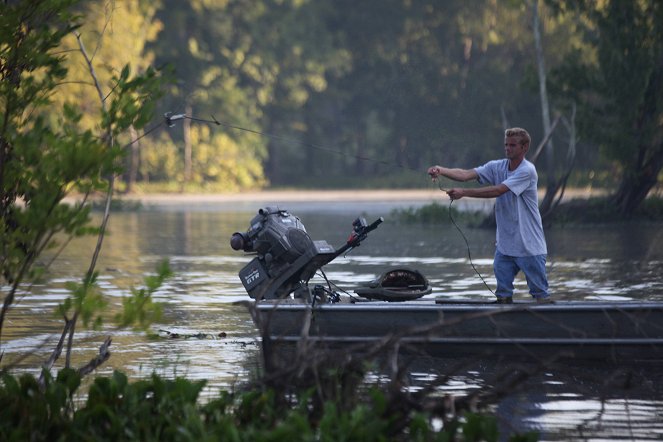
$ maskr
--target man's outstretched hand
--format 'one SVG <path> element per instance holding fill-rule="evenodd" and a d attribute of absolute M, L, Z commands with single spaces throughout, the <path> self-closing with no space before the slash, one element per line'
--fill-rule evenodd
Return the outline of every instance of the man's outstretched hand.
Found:
<path fill-rule="evenodd" d="M 442 168 L 443 167 L 435 165 L 437 166 L 431 166 L 428 170 L 428 174 L 431 178 L 435 182 L 439 176 L 440 176 L 442 172 Z"/>

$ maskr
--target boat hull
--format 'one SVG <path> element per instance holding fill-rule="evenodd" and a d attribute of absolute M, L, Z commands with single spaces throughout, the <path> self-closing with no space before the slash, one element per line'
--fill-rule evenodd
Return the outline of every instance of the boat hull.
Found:
<path fill-rule="evenodd" d="M 577 358 L 630 359 L 663 359 L 663 303 L 617 303 L 569 302 L 541 305 L 526 303 L 507 305 L 479 303 L 450 303 L 414 302 L 408 303 L 362 302 L 354 304 L 324 304 L 312 307 L 305 304 L 270 302 L 256 303 L 256 322 L 270 338 L 287 342 L 295 342 L 306 339 L 324 342 L 331 345 L 342 345 L 377 342 L 392 338 L 398 341 L 400 347 L 409 351 L 422 352 L 435 356 L 466 354 L 489 355 L 522 355 Z"/>

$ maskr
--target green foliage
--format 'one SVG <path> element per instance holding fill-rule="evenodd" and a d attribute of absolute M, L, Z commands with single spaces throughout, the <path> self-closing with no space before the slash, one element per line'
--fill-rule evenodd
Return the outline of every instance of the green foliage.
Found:
<path fill-rule="evenodd" d="M 150 67 L 142 74 L 132 76 L 130 66 L 125 64 L 119 76 L 112 76 L 112 82 L 114 88 L 108 110 L 102 116 L 102 126 L 111 128 L 113 136 L 117 136 L 127 130 L 130 126 L 138 130 L 143 128 L 152 118 L 155 107 L 155 102 L 162 94 L 162 79 L 160 79 L 157 71 Z"/>
<path fill-rule="evenodd" d="M 99 93 L 91 87 L 88 69 L 78 50 L 78 41 L 66 31 L 76 26 L 91 54 L 108 108 L 104 121 L 111 126 L 117 123 L 118 144 L 124 145 L 126 170 L 122 177 L 127 183 L 169 183 L 176 190 L 236 191 L 267 186 L 345 187 L 422 187 L 426 167 L 435 163 L 470 167 L 501 155 L 502 110 L 509 123 L 527 127 L 536 141 L 541 135 L 531 28 L 522 24 L 531 22 L 529 2 L 511 1 L 497 6 L 491 1 L 340 1 L 334 4 L 305 0 L 228 2 L 224 0 L 160 1 L 125 0 L 119 8 L 105 2 L 83 2 L 77 9 L 85 18 L 59 30 L 63 38 L 60 65 L 49 64 L 46 57 L 22 82 L 32 88 L 34 101 L 53 102 L 52 112 L 43 116 L 50 125 L 64 114 L 62 105 L 74 102 L 80 126 L 99 136 Z M 578 145 L 576 168 L 602 176 L 622 169 L 636 185 L 639 178 L 645 187 L 657 183 L 655 142 L 660 136 L 660 68 L 656 64 L 661 48 L 661 2 L 650 0 L 632 3 L 548 0 L 539 6 L 551 95 L 555 109 L 578 103 L 577 124 L 583 143 Z M 131 71 L 149 78 L 152 64 L 172 65 L 176 80 L 158 106 L 162 111 L 183 112 L 207 119 L 215 116 L 225 124 L 218 126 L 195 121 L 156 132 L 145 126 L 149 112 L 131 117 L 141 102 L 151 108 L 157 95 L 132 80 Z M 6 42 L 21 41 L 17 27 L 5 20 Z M 57 9 L 70 1 L 33 1 L 41 9 Z M 49 39 L 34 41 L 48 55 Z M 130 133 L 122 133 L 127 122 L 135 125 Z M 555 143 L 565 143 L 557 130 Z M 7 7 L 8 19 L 16 9 Z M 117 99 L 121 87 L 125 98 Z M 600 157 L 598 145 L 608 159 Z"/>
<path fill-rule="evenodd" d="M 395 209 L 390 213 L 392 218 L 404 223 L 444 224 L 459 222 L 470 225 L 477 225 L 483 221 L 487 215 L 481 212 L 476 212 L 460 211 L 453 207 L 442 205 L 436 202 L 416 208 Z"/>
<path fill-rule="evenodd" d="M 106 187 L 104 176 L 116 172 L 122 151 L 108 139 L 101 138 L 90 130 L 80 128 L 82 114 L 77 106 L 64 102 L 57 107 L 49 100 L 68 75 L 64 57 L 57 50 L 63 38 L 78 27 L 78 22 L 66 11 L 75 1 L 42 0 L 33 2 L 14 2 L 4 8 L 0 23 L 0 29 L 7 31 L 0 33 L 2 53 L 0 92 L 2 122 L 0 128 L 0 214 L 0 240 L 3 252 L 0 268 L 5 283 L 14 284 L 31 275 L 32 265 L 43 251 L 56 246 L 55 234 L 78 236 L 97 232 L 89 226 L 89 206 L 63 204 L 63 199 L 72 192 L 86 193 Z M 130 126 L 141 128 L 149 119 L 161 86 L 157 73 L 151 69 L 138 76 L 132 76 L 126 65 L 118 76 L 113 77 L 114 87 L 101 125 L 103 133 L 116 137 Z"/>
<path fill-rule="evenodd" d="M 42 0 L 33 2 L 17 2 L 4 6 L 0 21 L 0 46 L 1 50 L 0 75 L 0 182 L 0 242 L 2 249 L 0 268 L 4 283 L 16 284 L 24 278 L 33 276 L 32 265 L 41 252 L 56 245 L 53 236 L 60 232 L 75 236 L 90 233 L 87 207 L 61 204 L 62 199 L 71 191 L 85 192 L 101 187 L 100 174 L 112 169 L 112 155 L 107 154 L 103 145 L 90 131 L 77 131 L 76 126 L 80 116 L 70 105 L 62 108 L 56 125 L 49 124 L 42 111 L 49 102 L 51 93 L 68 73 L 55 49 L 65 34 L 75 29 L 76 24 L 66 11 L 73 1 Z"/>
<path fill-rule="evenodd" d="M 97 378 L 90 388 L 85 406 L 75 412 L 72 422 L 73 430 L 72 435 L 78 440 L 139 440 L 146 441 L 169 440 L 199 440 L 204 434 L 204 429 L 196 401 L 206 381 L 188 381 L 184 379 L 165 380 L 155 375 L 148 379 L 129 383 L 126 375 L 115 371 L 111 377 Z"/>
<path fill-rule="evenodd" d="M 555 224 L 597 224 L 628 221 L 652 221 L 659 222 L 663 220 L 663 200 L 659 197 L 651 197 L 645 200 L 641 206 L 627 217 L 620 213 L 619 209 L 611 197 L 593 197 L 595 198 L 573 200 L 559 206 L 549 221 Z"/>
<path fill-rule="evenodd" d="M 413 411 L 408 426 L 394 427 L 394 416 L 389 414 L 387 395 L 377 388 L 351 408 L 343 408 L 332 402 L 322 404 L 323 412 L 319 420 L 311 412 L 311 392 L 299 392 L 286 403 L 271 390 L 253 390 L 237 393 L 222 392 L 202 405 L 198 403 L 206 381 L 191 381 L 181 378 L 166 380 L 154 374 L 147 379 L 131 382 L 123 373 L 115 371 L 111 376 L 96 378 L 90 387 L 85 402 L 74 400 L 81 384 L 81 378 L 74 370 L 64 369 L 54 380 L 48 372 L 44 373 L 45 382 L 43 388 L 31 374 L 24 374 L 19 379 L 5 373 L 0 380 L 0 439 L 8 441 L 39 440 L 98 441 L 137 440 L 145 441 L 218 440 L 243 441 L 334 441 L 341 440 L 386 441 L 390 440 L 489 441 L 499 440 L 495 417 L 472 413 L 451 422 L 440 431 L 433 430 L 429 417 Z M 512 436 L 511 441 L 536 441 L 536 434 Z"/>
<path fill-rule="evenodd" d="M 139 176 L 141 179 L 137 183 L 139 186 L 152 185 L 166 182 L 174 185 L 171 191 L 179 191 L 180 187 L 178 183 L 183 171 L 183 163 L 179 147 L 175 143 L 171 137 L 170 132 L 162 131 L 158 131 L 151 136 L 144 138 L 140 141 L 140 159 Z"/>
<path fill-rule="evenodd" d="M 466 441 L 471 442 L 487 441 L 488 442 L 497 442 L 498 438 L 497 422 L 495 418 L 491 416 L 491 417 L 484 416 L 473 413 L 469 413 L 465 415 L 466 425 L 463 426 L 462 432 Z"/>
<path fill-rule="evenodd" d="M 384 396 L 379 392 L 373 392 L 373 403 L 359 403 L 353 410 L 341 410 L 337 404 L 331 402 L 325 403 L 323 416 L 320 422 L 319 433 L 322 441 L 334 441 L 347 439 L 352 440 L 388 440 L 390 425 L 390 417 L 385 415 Z"/>
<path fill-rule="evenodd" d="M 193 172 L 190 183 L 201 185 L 208 182 L 213 186 L 215 182 L 222 184 L 225 191 L 236 191 L 249 188 L 263 187 L 266 183 L 259 157 L 248 152 L 232 138 L 225 134 L 212 131 L 208 126 L 193 126 L 191 130 L 191 143 L 195 146 L 193 154 Z"/>
<path fill-rule="evenodd" d="M 73 398 L 80 385 L 80 376 L 72 369 L 63 369 L 58 374 L 55 380 L 48 371 L 44 371 L 44 382 L 43 386 L 30 374 L 24 374 L 17 378 L 5 373 L 0 379 L 0 439 L 4 441 L 49 440 L 57 440 L 70 431 L 74 406 Z"/>
<path fill-rule="evenodd" d="M 65 203 L 65 198 L 72 193 L 87 195 L 98 190 L 113 191 L 113 175 L 120 172 L 124 150 L 117 141 L 129 130 L 141 130 L 150 121 L 165 80 L 157 70 L 143 64 L 138 75 L 132 72 L 127 62 L 120 70 L 106 64 L 109 72 L 95 68 L 95 58 L 87 53 L 78 30 L 83 19 L 69 12 L 80 5 L 74 0 L 21 0 L 4 5 L 0 20 L 0 174 L 0 272 L 3 301 L 0 313 L 0 331 L 20 285 L 32 282 L 45 271 L 36 264 L 48 249 L 55 257 L 59 251 L 52 249 L 74 237 L 91 234 L 102 235 L 82 282 L 66 284 L 71 295 L 58 306 L 57 314 L 64 319 L 69 336 L 67 354 L 68 365 L 76 322 L 80 318 L 84 326 L 101 327 L 105 301 L 97 284 L 96 261 L 105 231 L 90 225 L 90 205 Z M 159 309 L 149 297 L 170 271 L 162 266 L 158 278 L 146 280 L 147 289 L 134 293 L 134 301 L 127 304 L 126 325 L 137 323 L 141 328 L 158 317 Z M 83 84 L 94 93 L 95 102 L 76 103 L 74 94 L 66 94 L 66 85 Z M 73 56 L 82 56 L 87 81 L 75 81 L 77 77 L 70 72 Z M 76 41 L 80 45 L 66 47 L 65 38 Z M 103 84 L 97 72 L 103 72 L 108 81 Z"/>
<path fill-rule="evenodd" d="M 173 275 L 168 260 L 163 260 L 158 264 L 155 275 L 146 276 L 144 280 L 144 287 L 139 289 L 131 288 L 131 296 L 123 298 L 123 311 L 115 317 L 116 321 L 121 327 L 133 326 L 139 329 L 146 330 L 152 324 L 160 320 L 162 312 L 162 306 L 154 301 L 152 295 L 161 287 L 165 280 Z"/>
<path fill-rule="evenodd" d="M 67 282 L 66 287 L 72 295 L 68 297 L 57 307 L 56 311 L 59 317 L 65 317 L 80 316 L 84 326 L 88 327 L 92 321 L 93 328 L 99 329 L 103 322 L 102 318 L 98 313 L 104 309 L 107 304 L 97 284 L 98 273 L 94 272 L 90 275 L 85 277 L 82 283 Z"/>
<path fill-rule="evenodd" d="M 598 145 L 603 153 L 620 172 L 621 181 L 615 199 L 620 213 L 627 216 L 646 198 L 648 191 L 658 183 L 663 164 L 663 145 L 660 140 L 663 135 L 663 66 L 660 61 L 663 50 L 663 4 L 657 0 L 630 2 L 612 0 L 603 2 L 581 1 L 552 1 L 560 14 L 578 22 L 584 34 L 584 43 L 593 49 L 591 54 L 576 49 L 551 75 L 552 91 L 560 99 L 578 104 L 578 127 L 580 137 Z"/>

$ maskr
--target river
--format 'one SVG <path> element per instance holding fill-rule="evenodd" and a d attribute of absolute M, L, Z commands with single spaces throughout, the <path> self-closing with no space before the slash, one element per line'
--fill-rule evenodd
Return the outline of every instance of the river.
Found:
<path fill-rule="evenodd" d="M 332 245 L 341 246 L 350 232 L 353 219 L 361 214 L 370 222 L 382 215 L 386 221 L 358 248 L 324 267 L 328 278 L 345 289 L 372 279 L 390 267 L 405 265 L 421 270 L 435 289 L 431 295 L 459 299 L 492 299 L 492 295 L 469 263 L 466 236 L 474 267 L 493 288 L 492 267 L 494 231 L 461 226 L 462 233 L 451 224 L 427 225 L 400 224 L 390 216 L 393 208 L 416 207 L 429 201 L 412 199 L 349 200 L 206 201 L 163 201 L 140 210 L 113 213 L 98 266 L 100 287 L 109 304 L 104 311 L 105 325 L 97 331 L 78 328 L 73 364 L 81 365 L 94 356 L 105 335 L 112 335 L 111 359 L 97 372 L 107 374 L 118 368 L 136 380 L 155 372 L 167 377 L 179 376 L 208 380 L 207 394 L 250 380 L 259 368 L 259 350 L 256 331 L 246 310 L 233 302 L 249 299 L 236 274 L 251 259 L 229 247 L 231 233 L 246 230 L 258 207 L 276 205 L 300 217 L 312 239 L 324 239 Z M 496 409 L 499 416 L 507 416 L 509 429 L 542 431 L 542 440 L 657 440 L 663 438 L 663 402 L 658 385 L 663 363 L 629 369 L 589 365 L 551 370 L 541 369 L 529 381 L 529 387 L 515 390 L 500 401 Z M 625 223 L 587 226 L 556 226 L 546 231 L 549 254 L 548 267 L 551 291 L 556 299 L 583 300 L 663 300 L 663 226 L 655 223 Z M 9 313 L 2 337 L 3 365 L 15 364 L 18 370 L 37 372 L 57 341 L 63 323 L 54 314 L 55 307 L 67 296 L 66 282 L 78 281 L 87 268 L 95 243 L 88 238 L 73 241 L 54 263 L 44 281 L 21 293 L 20 301 Z M 175 274 L 153 297 L 165 306 L 162 322 L 151 327 L 152 338 L 139 331 L 115 328 L 111 319 L 132 287 L 140 287 L 143 276 L 153 272 L 159 260 L 169 259 Z M 452 374 L 452 382 L 444 387 L 447 394 L 464 395 L 488 383 L 501 362 L 484 361 Z M 442 362 L 439 367 L 426 367 L 410 373 L 414 385 L 444 371 Z M 607 379 L 629 377 L 634 388 L 615 388 Z M 523 277 L 516 281 L 516 298 L 525 299 L 529 296 Z"/>

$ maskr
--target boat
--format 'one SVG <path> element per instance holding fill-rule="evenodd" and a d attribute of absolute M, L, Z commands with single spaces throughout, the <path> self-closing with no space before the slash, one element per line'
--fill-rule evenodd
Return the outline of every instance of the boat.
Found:
<path fill-rule="evenodd" d="M 398 342 L 399 351 L 435 356 L 516 356 L 563 359 L 599 359 L 616 361 L 663 360 L 663 302 L 587 302 L 559 301 L 547 304 L 519 301 L 510 304 L 451 300 L 442 296 L 430 297 L 431 289 L 427 279 L 413 268 L 395 268 L 355 289 L 354 294 L 336 292 L 324 273 L 323 267 L 340 255 L 349 253 L 384 221 L 381 217 L 369 225 L 361 216 L 352 223 L 352 231 L 345 244 L 336 249 L 324 241 L 314 241 L 309 237 L 301 220 L 287 211 L 272 207 L 259 209 L 246 232 L 235 232 L 230 239 L 232 248 L 255 256 L 238 274 L 248 294 L 254 301 L 251 305 L 252 316 L 264 339 L 294 344 L 303 340 L 331 347 Z M 327 284 L 311 284 L 314 274 L 321 274 Z"/>

